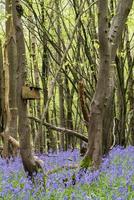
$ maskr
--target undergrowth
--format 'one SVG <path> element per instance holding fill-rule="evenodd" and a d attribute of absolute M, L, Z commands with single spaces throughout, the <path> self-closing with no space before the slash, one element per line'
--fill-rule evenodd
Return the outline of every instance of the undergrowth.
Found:
<path fill-rule="evenodd" d="M 49 175 L 45 177 L 45 188 L 44 185 L 44 180 L 41 173 L 35 179 L 34 184 L 29 180 L 23 170 L 22 162 L 20 158 L 16 158 L 15 161 L 10 161 L 7 165 L 6 160 L 0 159 L 0 199 L 5 200 L 32 200 L 36 199 L 41 200 L 134 200 L 134 147 L 130 146 L 125 149 L 117 147 L 112 150 L 107 157 L 103 158 L 102 164 L 99 170 L 93 171 L 88 170 L 85 172 L 80 173 L 78 169 L 69 168 L 65 168 L 62 166 L 72 166 L 80 163 L 80 159 L 78 150 L 64 152 L 60 152 L 56 154 L 40 155 L 40 157 L 44 162 L 44 171 L 48 172 Z M 53 171 L 54 172 L 49 174 L 49 171 Z M 61 170 L 56 170 L 59 168 Z"/>

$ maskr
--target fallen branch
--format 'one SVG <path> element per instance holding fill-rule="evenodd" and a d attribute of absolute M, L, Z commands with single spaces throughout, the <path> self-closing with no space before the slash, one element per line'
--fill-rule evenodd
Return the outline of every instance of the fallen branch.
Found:
<path fill-rule="evenodd" d="M 43 125 L 47 127 L 56 131 L 64 133 L 69 135 L 73 135 L 78 138 L 86 142 L 88 142 L 88 138 L 80 133 L 76 132 L 76 131 L 68 129 L 61 127 L 57 127 L 53 125 L 46 122 L 43 122 Z M 41 123 L 41 120 L 35 117 L 29 116 L 28 118 L 37 122 L 37 123 Z"/>

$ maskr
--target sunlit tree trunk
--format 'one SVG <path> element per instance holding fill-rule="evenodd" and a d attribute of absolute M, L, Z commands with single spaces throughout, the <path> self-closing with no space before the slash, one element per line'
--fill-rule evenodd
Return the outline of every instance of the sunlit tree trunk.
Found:
<path fill-rule="evenodd" d="M 13 23 L 13 19 L 11 13 L 12 9 L 12 4 L 11 0 L 7 0 L 6 3 L 6 11 L 9 16 L 6 22 L 6 28 L 7 46 L 7 55 L 9 71 L 10 76 L 9 77 L 9 98 L 10 116 L 11 114 L 9 129 L 10 135 L 16 139 L 17 139 L 17 102 L 16 98 L 17 86 L 16 78 L 17 64 L 17 55 L 16 40 L 15 29 Z M 10 143 L 10 147 L 9 150 L 11 155 L 15 155 L 16 153 L 16 149 Z"/>
<path fill-rule="evenodd" d="M 60 117 L 59 115 L 60 125 L 61 127 L 65 127 L 65 116 L 64 101 L 64 91 L 63 86 L 64 88 L 63 77 L 63 73 L 60 73 L 58 78 L 58 82 L 59 86 L 58 84 L 59 94 L 59 103 Z M 55 3 L 55 7 L 57 11 L 57 32 L 58 36 L 57 40 L 59 51 L 61 48 L 61 27 L 60 12 L 60 0 L 57 0 Z M 59 136 L 60 140 L 60 144 L 62 150 L 63 149 L 65 148 L 65 140 L 64 133 Z M 60 64 L 61 62 L 61 57 L 57 52 L 57 59 Z"/>
<path fill-rule="evenodd" d="M 127 116 L 130 118 L 129 121 L 128 136 L 130 136 L 131 140 L 130 140 L 132 145 L 134 145 L 134 66 L 133 68 L 134 64 L 134 59 L 132 57 L 130 43 L 129 35 L 128 30 L 128 26 L 126 29 L 126 48 L 127 54 L 128 70 L 128 78 L 126 87 L 129 87 L 127 88 L 126 88 L 128 92 L 128 102 L 129 100 L 128 111 L 129 115 Z"/>
<path fill-rule="evenodd" d="M 38 63 L 36 47 L 37 46 L 36 42 L 35 31 L 35 25 L 33 19 L 33 14 L 30 10 L 29 13 L 29 38 L 30 60 L 31 76 L 32 76 L 31 81 L 32 81 L 32 85 L 38 88 L 40 88 L 39 77 L 39 72 Z M 34 101 L 30 101 L 29 104 L 29 111 L 31 116 L 35 116 L 39 118 L 41 117 L 41 113 L 40 106 L 41 108 L 40 100 L 41 99 Z M 33 138 L 33 141 L 35 141 L 35 137 L 38 132 L 38 124 L 33 121 L 31 121 L 31 130 Z M 38 152 L 40 145 L 38 140 L 35 146 L 35 151 L 37 150 Z"/>
<path fill-rule="evenodd" d="M 4 98 L 3 89 L 3 59 L 2 48 L 1 39 L 0 41 L 0 73 L 1 71 L 0 76 L 0 131 L 1 133 L 4 129 L 4 124 L 3 119 L 4 121 L 4 117 L 3 114 L 4 116 L 3 109 L 3 99 L 4 101 L 3 96 Z"/>
<path fill-rule="evenodd" d="M 10 116 L 9 101 L 9 73 L 8 56 L 8 50 L 7 45 L 8 47 L 8 41 L 6 41 L 4 45 L 3 67 L 3 87 L 4 91 L 3 89 L 4 99 L 3 105 L 4 117 L 4 137 L 3 137 L 4 139 L 3 154 L 4 157 L 7 158 L 9 157 L 8 140 L 9 136 L 10 118 L 11 120 Z"/>

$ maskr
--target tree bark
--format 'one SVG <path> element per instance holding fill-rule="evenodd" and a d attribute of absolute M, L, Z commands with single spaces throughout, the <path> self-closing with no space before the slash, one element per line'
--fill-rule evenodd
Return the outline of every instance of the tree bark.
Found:
<path fill-rule="evenodd" d="M 67 109 L 66 113 L 67 111 L 66 116 L 67 114 L 66 119 L 66 126 L 68 129 L 72 129 L 73 131 L 73 124 L 72 109 L 72 101 L 73 97 L 70 91 L 68 79 L 69 78 L 65 77 L 65 89 L 66 93 L 65 97 L 66 103 L 66 111 Z M 66 136 L 66 150 L 71 147 L 73 147 L 73 136 L 67 135 Z M 67 68 L 66 69 L 66 73 L 68 73 Z"/>
<path fill-rule="evenodd" d="M 59 99 L 59 104 L 60 120 L 60 125 L 61 127 L 65 127 L 65 115 L 64 100 L 64 96 L 63 81 L 63 75 L 61 71 L 59 74 L 58 81 Z M 61 28 L 60 13 L 60 1 L 58 0 L 55 3 L 55 7 L 57 11 L 57 29 L 58 37 L 57 41 L 58 45 L 58 48 L 61 49 Z M 64 150 L 65 148 L 65 141 L 64 134 L 62 134 L 58 137 L 60 137 L 60 148 Z M 59 62 L 60 64 L 61 62 L 61 57 L 58 53 L 57 56 L 57 58 Z"/>
<path fill-rule="evenodd" d="M 24 38 L 23 29 L 21 21 L 21 17 L 17 11 L 16 8 L 17 6 L 21 6 L 19 1 L 12 0 L 12 5 L 13 21 L 15 28 L 16 37 L 17 53 L 18 64 L 17 73 L 17 88 L 18 94 L 17 92 L 18 99 L 17 97 L 18 103 L 18 118 L 19 116 L 18 123 L 18 129 L 20 145 L 20 152 L 24 168 L 27 173 L 28 171 L 28 175 L 31 176 L 32 176 L 34 172 L 37 172 L 37 168 L 38 168 L 34 158 L 32 154 L 30 138 L 30 133 L 28 121 L 27 116 L 27 101 L 22 99 L 22 95 L 21 94 L 22 88 L 25 84 L 26 78 L 26 58 L 25 47 Z"/>
<path fill-rule="evenodd" d="M 97 168 L 99 165 L 101 161 L 102 151 L 102 138 L 103 122 L 104 112 L 106 108 L 109 97 L 109 90 L 111 90 L 110 79 L 111 79 L 110 62 L 110 48 L 108 38 L 108 4 L 107 0 L 102 1 L 102 0 L 98 1 L 98 30 L 100 49 L 99 48 L 100 58 L 100 64 L 99 68 L 98 79 L 96 89 L 91 105 L 90 117 L 89 122 L 89 143 L 88 150 L 85 157 L 88 155 L 93 162 L 94 167 Z"/>
<path fill-rule="evenodd" d="M 2 48 L 2 44 L 0 39 L 0 73 L 1 71 L 0 76 L 0 131 L 1 133 L 4 129 L 3 125 L 4 127 L 4 121 L 3 123 L 4 118 L 3 113 L 4 115 L 3 110 L 3 96 L 4 98 L 3 89 L 3 59 Z"/>
<path fill-rule="evenodd" d="M 133 1 L 134 0 L 119 0 L 117 4 L 117 5 L 114 17 L 113 16 L 109 32 L 110 49 L 111 53 L 111 71 L 113 67 L 111 82 L 112 87 L 110 92 L 109 93 L 109 98 L 105 114 L 104 115 L 103 132 L 103 136 L 105 136 L 105 140 L 108 140 L 110 137 L 113 124 L 113 109 L 111 109 L 111 105 L 115 104 L 114 103 L 112 100 L 114 96 L 115 86 L 115 64 L 115 60 L 117 49 L 121 41 L 122 33 L 125 27 L 125 24 L 129 13 L 132 7 Z M 125 145 L 125 137 L 124 132 L 121 133 L 123 134 L 119 136 L 121 139 L 120 143 L 121 145 Z M 109 116 L 109 123 L 104 123 L 107 122 L 107 116 Z M 123 127 L 124 130 L 124 123 L 123 121 L 121 126 Z M 124 111 L 123 111 L 125 114 L 125 107 L 123 107 Z M 107 136 L 106 134 L 107 131 Z M 124 120 L 123 118 L 122 120 Z"/>
<path fill-rule="evenodd" d="M 129 72 L 128 77 L 127 83 L 129 84 L 126 84 L 126 90 L 128 90 L 128 100 L 129 102 L 128 109 L 129 107 L 128 111 L 130 118 L 129 122 L 128 137 L 130 136 L 131 140 L 130 140 L 131 145 L 134 145 L 134 66 L 133 68 L 134 64 L 134 58 L 132 58 L 130 43 L 129 35 L 128 30 L 128 26 L 126 29 L 126 43 L 127 59 Z"/>
<path fill-rule="evenodd" d="M 112 24 L 109 32 L 108 27 L 108 1 L 106 0 L 99 0 L 98 3 L 98 8 L 99 12 L 98 19 L 98 25 L 100 50 L 99 55 L 100 53 L 100 64 L 99 68 L 98 79 L 96 89 L 91 105 L 91 109 L 89 123 L 89 138 L 88 149 L 84 159 L 82 163 L 82 167 L 88 167 L 92 162 L 94 166 L 97 169 L 101 161 L 102 151 L 102 138 L 103 134 L 102 132 L 104 124 L 103 123 L 104 118 L 106 114 L 106 110 L 111 108 L 110 107 L 109 101 L 110 101 L 114 91 L 114 68 L 115 64 L 114 64 L 116 52 L 118 47 L 121 36 L 127 17 L 132 6 L 132 4 L 133 0 L 125 1 L 127 0 L 119 0 L 117 7 L 115 16 L 113 17 Z"/>
<path fill-rule="evenodd" d="M 10 135 L 16 139 L 17 139 L 17 101 L 16 97 L 17 87 L 16 75 L 17 67 L 17 53 L 16 42 L 15 29 L 13 23 L 12 14 L 11 16 L 12 10 L 12 4 L 11 0 L 6 0 L 6 11 L 9 16 L 6 22 L 6 28 L 7 46 L 7 55 L 9 71 L 10 76 L 9 77 L 9 99 L 10 117 L 11 115 L 9 129 Z M 11 155 L 15 155 L 16 154 L 16 150 L 10 145 L 10 146 L 9 150 Z"/>

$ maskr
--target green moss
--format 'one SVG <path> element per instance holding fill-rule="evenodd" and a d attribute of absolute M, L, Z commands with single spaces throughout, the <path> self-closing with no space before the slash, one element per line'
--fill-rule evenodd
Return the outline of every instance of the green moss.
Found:
<path fill-rule="evenodd" d="M 81 162 L 80 165 L 81 168 L 86 168 L 86 169 L 92 165 L 92 161 L 91 157 L 87 156 L 85 156 Z"/>

